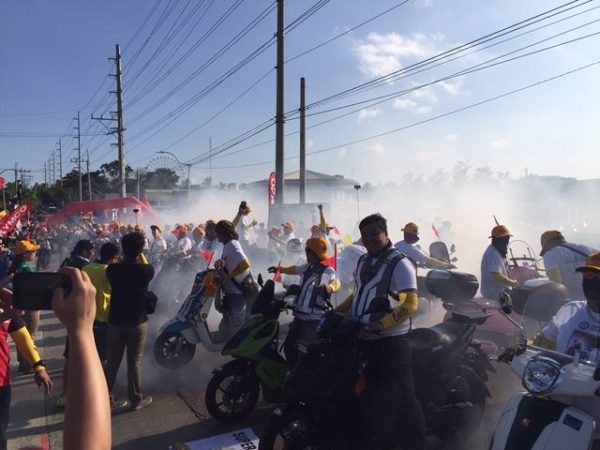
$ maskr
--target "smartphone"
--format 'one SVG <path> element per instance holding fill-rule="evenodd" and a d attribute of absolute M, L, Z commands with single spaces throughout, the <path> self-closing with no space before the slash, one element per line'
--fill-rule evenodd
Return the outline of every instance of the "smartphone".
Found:
<path fill-rule="evenodd" d="M 242 201 L 240 204 L 240 209 L 246 209 L 247 207 L 247 203 L 246 201 Z"/>
<path fill-rule="evenodd" d="M 70 277 L 65 274 L 53 272 L 38 272 L 34 273 L 26 272 L 16 273 L 13 282 L 13 304 L 14 308 L 24 310 L 52 310 L 52 299 L 54 288 L 61 287 L 68 291 L 72 288 Z"/>

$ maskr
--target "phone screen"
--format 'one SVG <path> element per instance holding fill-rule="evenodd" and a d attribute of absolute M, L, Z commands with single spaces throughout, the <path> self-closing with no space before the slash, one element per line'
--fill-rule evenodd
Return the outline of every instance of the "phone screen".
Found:
<path fill-rule="evenodd" d="M 70 291 L 71 283 L 70 278 L 64 274 L 52 272 L 39 272 L 35 273 L 25 272 L 20 273 L 16 273 L 13 283 L 13 305 L 15 309 L 30 310 L 52 310 L 52 298 L 54 289 L 60 286 Z"/>

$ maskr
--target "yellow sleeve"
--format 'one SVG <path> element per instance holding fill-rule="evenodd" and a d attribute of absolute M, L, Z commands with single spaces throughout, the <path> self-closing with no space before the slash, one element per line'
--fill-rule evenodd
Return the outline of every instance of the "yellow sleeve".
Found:
<path fill-rule="evenodd" d="M 250 264 L 248 260 L 244 258 L 243 262 L 242 260 L 230 274 L 229 272 L 229 277 L 232 278 L 242 273 L 248 269 L 250 268 Z"/>
<path fill-rule="evenodd" d="M 556 343 L 552 341 L 547 338 L 541 332 L 535 336 L 532 340 L 533 345 L 534 345 L 545 348 L 551 350 L 556 350 Z"/>
<path fill-rule="evenodd" d="M 550 280 L 558 283 L 562 283 L 562 279 L 561 277 L 560 270 L 558 269 L 551 269 L 547 270 L 547 275 Z"/>
<path fill-rule="evenodd" d="M 16 346 L 18 351 L 27 362 L 32 366 L 41 359 L 33 341 L 26 327 L 22 325 L 22 327 L 9 333 Z"/>
<path fill-rule="evenodd" d="M 240 219 L 241 221 L 242 213 L 240 212 L 238 212 L 234 218 L 232 222 L 232 223 L 235 228 L 239 223 Z"/>
<path fill-rule="evenodd" d="M 147 265 L 148 263 L 148 261 L 144 254 L 142 254 L 144 253 L 140 254 L 140 259 L 142 264 Z"/>
<path fill-rule="evenodd" d="M 328 289 L 331 294 L 339 292 L 341 288 L 341 284 L 339 280 L 335 279 L 328 285 Z"/>
<path fill-rule="evenodd" d="M 352 305 L 353 301 L 353 294 L 350 294 L 346 299 L 335 308 L 335 312 L 346 313 L 349 311 Z"/>
<path fill-rule="evenodd" d="M 384 329 L 387 329 L 406 321 L 417 312 L 419 303 L 418 296 L 416 291 L 406 291 L 399 294 L 399 305 L 390 313 L 381 319 Z"/>
<path fill-rule="evenodd" d="M 452 265 L 452 264 L 439 260 L 438 259 L 429 257 L 426 262 L 427 267 L 433 268 L 436 269 L 449 269 Z"/>
<path fill-rule="evenodd" d="M 498 272 L 493 272 L 492 274 L 495 280 L 500 283 L 504 284 L 508 286 L 512 286 L 513 282 L 512 280 Z"/>

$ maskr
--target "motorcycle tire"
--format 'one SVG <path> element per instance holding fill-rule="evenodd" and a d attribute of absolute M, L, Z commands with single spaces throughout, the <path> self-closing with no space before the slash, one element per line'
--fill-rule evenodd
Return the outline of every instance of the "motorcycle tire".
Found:
<path fill-rule="evenodd" d="M 215 373 L 208 383 L 205 394 L 205 402 L 208 411 L 213 418 L 223 423 L 234 423 L 243 419 L 253 412 L 258 401 L 260 393 L 260 387 L 259 380 L 255 373 L 247 367 L 243 367 L 240 371 L 230 371 L 222 370 Z"/>
<path fill-rule="evenodd" d="M 281 415 L 271 415 L 264 430 L 261 434 L 259 442 L 259 450 L 304 450 L 308 449 L 319 450 L 325 450 L 325 447 L 317 445 L 310 440 L 309 422 L 302 412 L 294 411 L 290 412 L 286 412 Z"/>
<path fill-rule="evenodd" d="M 154 357 L 160 366 L 169 369 L 178 369 L 188 364 L 193 358 L 197 345 L 188 343 L 181 334 L 174 332 L 167 333 L 161 333 L 156 339 L 154 345 Z"/>

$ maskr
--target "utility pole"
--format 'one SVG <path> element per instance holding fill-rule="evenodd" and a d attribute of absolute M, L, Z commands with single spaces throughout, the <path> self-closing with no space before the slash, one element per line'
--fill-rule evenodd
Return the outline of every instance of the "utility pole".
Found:
<path fill-rule="evenodd" d="M 45 162 L 44 165 L 44 183 L 47 187 L 48 184 L 47 169 L 47 162 Z"/>
<path fill-rule="evenodd" d="M 17 189 L 18 181 L 18 163 L 15 163 L 14 171 L 15 185 L 15 198 L 17 198 L 17 194 L 18 188 Z"/>
<path fill-rule="evenodd" d="M 55 153 L 53 152 L 52 151 L 50 159 L 51 169 L 50 173 L 51 175 L 51 184 L 54 185 L 56 180 L 56 170 Z"/>
<path fill-rule="evenodd" d="M 89 200 L 92 200 L 92 188 L 91 181 L 90 166 L 89 149 L 86 149 L 86 157 L 87 155 L 86 162 L 87 174 L 88 182 L 88 186 Z"/>
<path fill-rule="evenodd" d="M 62 145 L 61 138 L 59 138 L 58 147 L 57 149 L 59 157 L 58 163 L 59 165 L 59 175 L 61 190 L 63 189 L 63 180 L 62 161 Z"/>
<path fill-rule="evenodd" d="M 77 119 L 77 127 L 73 128 L 77 131 L 77 157 L 75 161 L 78 165 L 78 171 L 79 175 L 78 179 L 79 201 L 83 201 L 82 173 L 81 166 L 82 159 L 81 158 L 81 136 L 80 117 L 80 113 L 78 110 L 76 121 Z"/>
<path fill-rule="evenodd" d="M 124 141 L 124 135 L 123 104 L 122 75 L 121 64 L 120 45 L 116 44 L 114 49 L 116 49 L 115 58 L 108 59 L 115 62 L 116 70 L 116 74 L 109 74 L 116 79 L 116 91 L 108 91 L 112 94 L 116 94 L 117 100 L 117 106 L 116 117 L 114 117 L 115 112 L 111 110 L 111 117 L 98 117 L 90 116 L 93 120 L 117 122 L 117 127 L 108 129 L 108 134 L 117 134 L 118 160 L 118 165 L 120 192 L 122 198 L 126 197 L 126 167 Z"/>
<path fill-rule="evenodd" d="M 140 171 L 141 170 L 137 169 L 137 198 L 140 199 Z"/>
<path fill-rule="evenodd" d="M 284 204 L 284 154 L 284 126 L 285 122 L 284 111 L 284 19 L 284 0 L 277 0 L 277 63 L 276 67 L 277 71 L 276 96 L 276 132 L 275 153 L 276 193 L 276 204 Z"/>
<path fill-rule="evenodd" d="M 302 204 L 306 203 L 306 147 L 305 143 L 306 131 L 306 119 L 305 115 L 306 111 L 305 98 L 305 90 L 306 86 L 304 76 L 300 80 L 300 164 L 299 171 L 300 169 L 299 178 L 300 183 L 299 192 L 299 202 Z"/>

